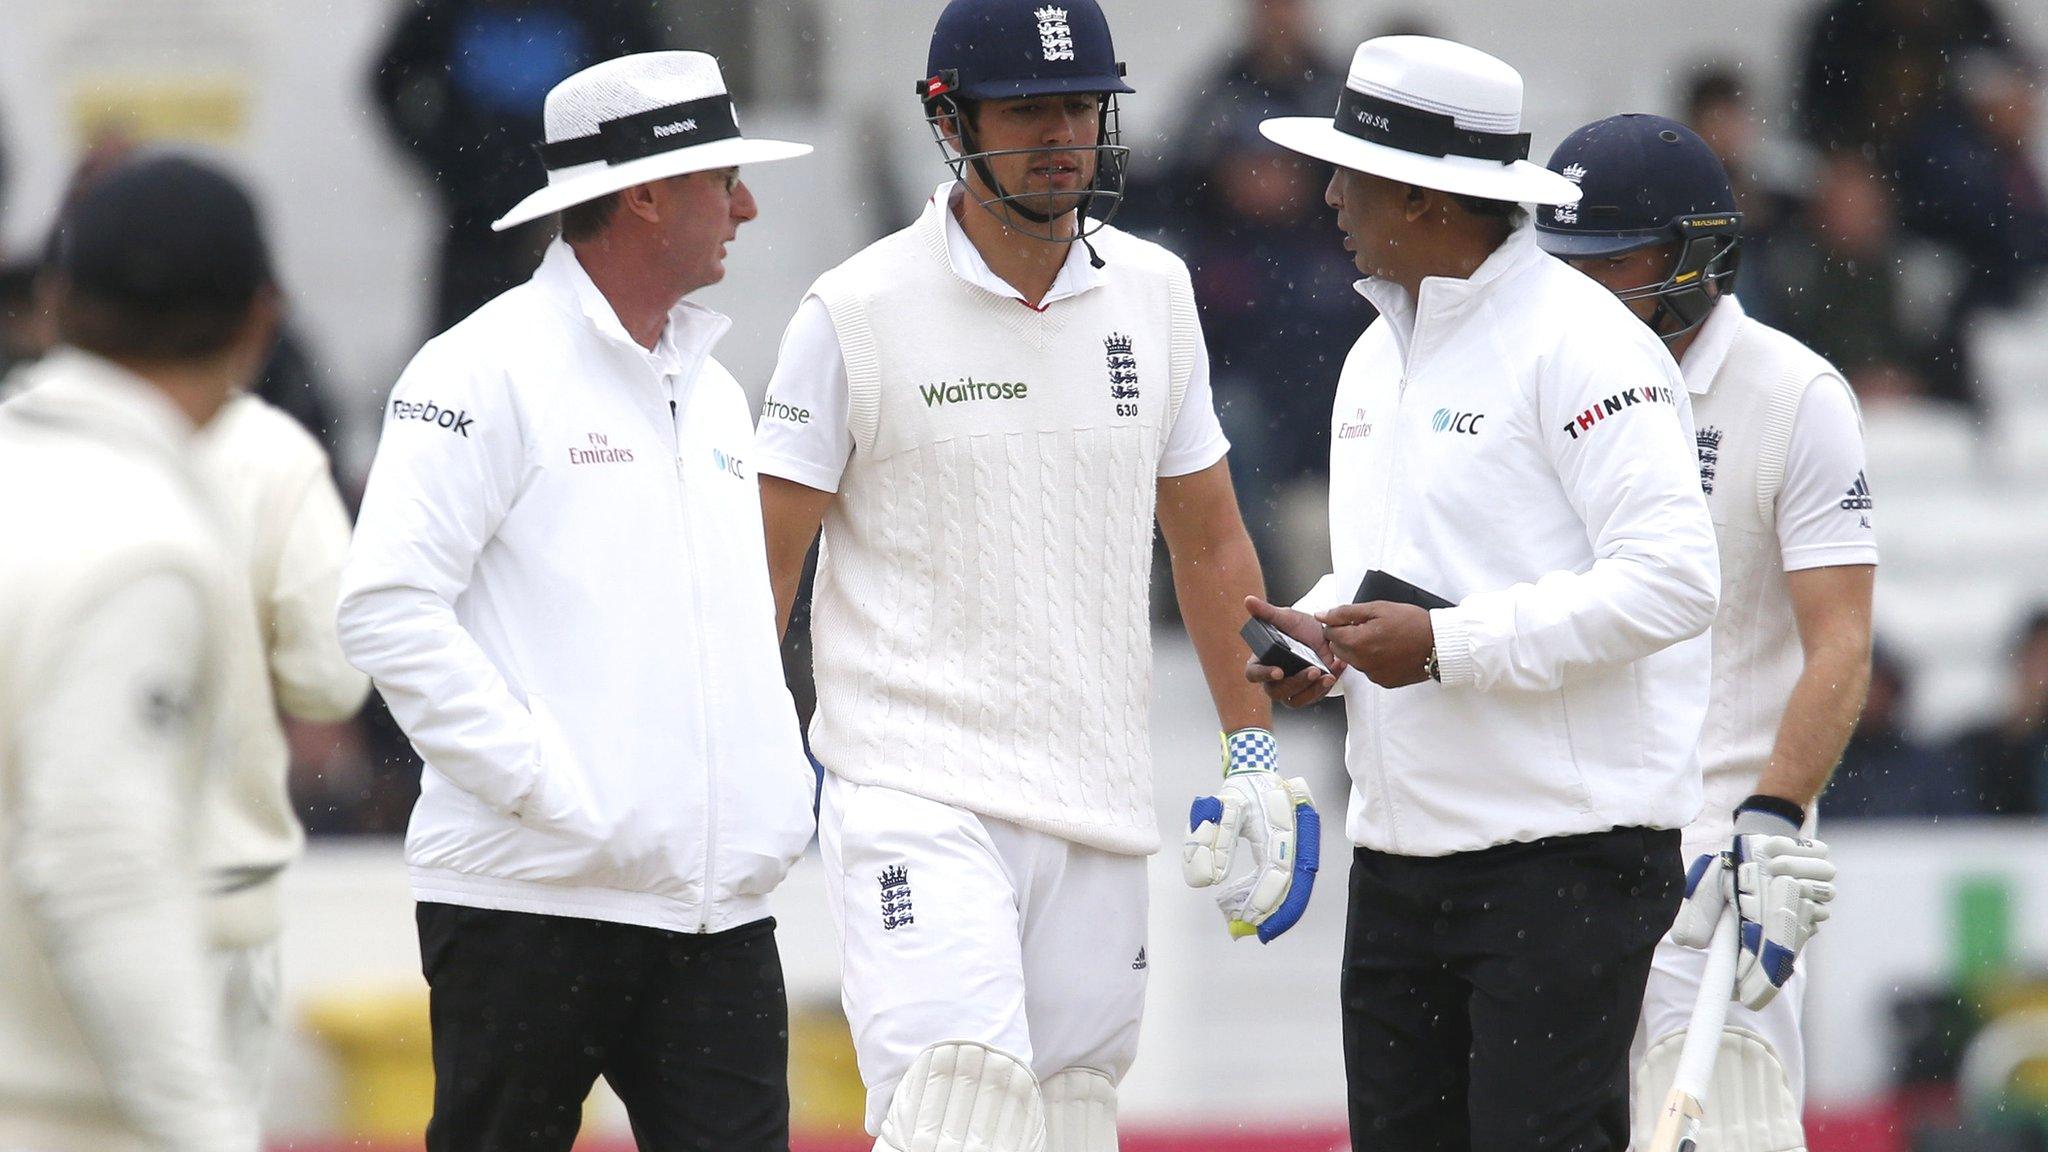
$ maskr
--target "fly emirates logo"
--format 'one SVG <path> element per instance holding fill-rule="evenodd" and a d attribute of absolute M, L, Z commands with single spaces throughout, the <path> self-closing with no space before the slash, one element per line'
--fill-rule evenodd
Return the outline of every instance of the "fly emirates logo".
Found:
<path fill-rule="evenodd" d="M 1025 399 L 1028 395 L 1028 384 L 1023 382 L 983 381 L 964 375 L 954 382 L 919 386 L 919 391 L 928 408 L 979 401 L 1001 401 Z"/>

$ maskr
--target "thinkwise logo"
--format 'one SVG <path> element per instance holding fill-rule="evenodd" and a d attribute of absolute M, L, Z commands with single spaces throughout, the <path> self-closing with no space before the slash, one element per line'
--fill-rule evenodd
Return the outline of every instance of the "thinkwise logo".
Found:
<path fill-rule="evenodd" d="M 1603 399 L 1587 409 L 1562 427 L 1573 441 L 1579 439 L 1582 433 L 1588 433 L 1606 418 L 1643 403 L 1659 403 L 1676 406 L 1676 392 L 1667 386 L 1641 386 Z"/>

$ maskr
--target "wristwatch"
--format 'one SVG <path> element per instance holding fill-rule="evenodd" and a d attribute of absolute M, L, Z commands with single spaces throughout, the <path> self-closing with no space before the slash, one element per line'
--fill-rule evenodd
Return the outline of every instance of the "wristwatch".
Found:
<path fill-rule="evenodd" d="M 1430 680 L 1441 683 L 1441 676 L 1437 653 L 1434 644 L 1423 660 L 1423 671 Z"/>

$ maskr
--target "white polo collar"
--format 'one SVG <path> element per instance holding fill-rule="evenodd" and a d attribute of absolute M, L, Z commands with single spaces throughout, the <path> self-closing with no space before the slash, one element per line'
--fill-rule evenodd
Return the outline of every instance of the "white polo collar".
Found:
<path fill-rule="evenodd" d="M 967 194 L 957 181 L 947 181 L 937 187 L 925 209 L 927 219 L 934 213 L 940 215 L 951 269 L 963 281 L 992 293 L 1030 304 L 1023 294 L 992 271 L 959 222 L 953 207 L 957 197 L 961 211 L 984 211 L 977 205 L 966 201 Z M 1035 307 L 1041 310 L 1060 300 L 1077 296 L 1104 283 L 1104 270 L 1094 267 L 1083 244 L 1076 242 L 1069 245 L 1067 257 L 1047 294 Z"/>
<path fill-rule="evenodd" d="M 1682 376 L 1689 392 L 1694 395 L 1706 395 L 1728 356 L 1746 315 L 1737 298 L 1731 292 L 1719 299 L 1687 349 L 1680 364 Z"/>

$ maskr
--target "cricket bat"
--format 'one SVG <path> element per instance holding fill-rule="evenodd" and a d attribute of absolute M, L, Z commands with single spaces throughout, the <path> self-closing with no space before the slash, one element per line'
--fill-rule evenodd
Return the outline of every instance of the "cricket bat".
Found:
<path fill-rule="evenodd" d="M 1715 927 L 1698 996 L 1689 1022 L 1673 1082 L 1646 1152 L 1696 1152 L 1707 1094 L 1734 985 L 1738 953 L 1738 914 L 1731 898 Z"/>

